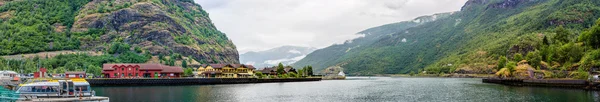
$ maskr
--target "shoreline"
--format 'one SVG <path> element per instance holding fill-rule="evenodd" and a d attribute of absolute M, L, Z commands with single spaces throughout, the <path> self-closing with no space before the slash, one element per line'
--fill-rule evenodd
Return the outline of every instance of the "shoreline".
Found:
<path fill-rule="evenodd" d="M 293 82 L 300 82 L 321 81 L 323 78 L 296 78 L 274 79 L 270 79 L 248 78 L 176 78 L 166 79 L 144 78 L 131 79 L 101 78 L 96 78 L 92 79 L 86 79 L 91 86 L 166 86 L 189 85 L 206 85 L 229 84 L 241 84 L 264 83 L 270 83 Z"/>
<path fill-rule="evenodd" d="M 436 74 L 416 74 L 412 76 L 408 74 L 377 74 L 379 75 L 361 76 L 345 76 L 348 77 L 407 77 L 424 78 L 488 78 L 496 76 L 493 74 L 446 74 L 442 75 Z"/>
<path fill-rule="evenodd" d="M 483 78 L 482 81 L 484 83 L 488 83 L 505 85 L 510 86 L 523 86 L 540 87 L 544 87 L 565 88 L 576 89 L 591 90 L 600 90 L 600 83 L 591 81 L 576 79 L 518 79 L 510 78 L 506 79 L 494 78 Z"/>

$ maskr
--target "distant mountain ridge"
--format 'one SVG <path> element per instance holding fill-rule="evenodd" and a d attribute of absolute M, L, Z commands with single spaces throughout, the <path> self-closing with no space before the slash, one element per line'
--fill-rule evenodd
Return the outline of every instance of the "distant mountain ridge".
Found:
<path fill-rule="evenodd" d="M 251 51 L 240 55 L 240 59 L 241 63 L 247 64 L 251 64 L 258 68 L 262 68 L 270 66 L 276 66 L 278 63 L 289 64 L 293 63 L 303 58 L 308 54 L 317 49 L 315 48 L 310 47 L 288 46 L 280 46 L 282 47 L 273 48 L 268 50 L 262 51 Z"/>
<path fill-rule="evenodd" d="M 600 17 L 600 1 L 596 0 L 469 0 L 461 10 L 433 20 L 419 24 L 415 24 L 415 20 L 396 23 L 371 28 L 361 32 L 365 37 L 354 39 L 346 43 L 333 45 L 313 52 L 303 59 L 297 62 L 293 66 L 313 65 L 316 72 L 331 66 L 337 65 L 343 67 L 345 71 L 351 75 L 389 74 L 406 73 L 428 69 L 432 71 L 447 72 L 457 69 L 469 69 L 494 66 L 496 56 L 511 56 L 515 52 L 508 52 L 511 46 L 518 48 L 517 44 L 531 42 L 523 39 L 540 39 L 545 36 L 554 36 L 548 32 L 561 25 L 576 31 L 580 31 L 585 28 L 590 27 L 596 19 Z M 424 18 L 434 18 L 425 16 Z"/>

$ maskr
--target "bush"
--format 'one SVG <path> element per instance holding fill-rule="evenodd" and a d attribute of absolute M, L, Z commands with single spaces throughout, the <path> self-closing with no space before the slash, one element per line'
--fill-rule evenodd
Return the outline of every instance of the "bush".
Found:
<path fill-rule="evenodd" d="M 191 68 L 184 68 L 184 76 L 193 76 L 193 69 Z"/>
<path fill-rule="evenodd" d="M 118 54 L 123 53 L 129 51 L 130 47 L 130 45 L 125 43 L 117 42 L 113 42 L 115 43 L 112 43 L 110 48 L 108 52 L 110 54 Z"/>
<path fill-rule="evenodd" d="M 513 59 L 515 60 L 512 60 L 518 62 L 523 60 L 523 58 L 522 54 L 518 53 L 515 54 Z"/>
<path fill-rule="evenodd" d="M 259 78 L 263 78 L 264 77 L 262 72 L 256 72 L 255 75 L 256 76 Z"/>
<path fill-rule="evenodd" d="M 142 53 L 142 49 L 138 46 L 137 46 L 135 47 L 134 48 L 135 52 L 138 53 Z"/>
<path fill-rule="evenodd" d="M 568 75 L 571 77 L 575 79 L 588 79 L 589 75 L 589 73 L 585 71 L 581 70 L 573 72 L 572 72 Z"/>

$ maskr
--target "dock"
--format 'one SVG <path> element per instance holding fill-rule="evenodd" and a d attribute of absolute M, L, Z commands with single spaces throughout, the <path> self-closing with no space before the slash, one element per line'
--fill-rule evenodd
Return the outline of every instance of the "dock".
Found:
<path fill-rule="evenodd" d="M 481 82 L 487 83 L 491 83 L 507 85 L 512 86 L 525 86 L 546 87 L 567 88 L 585 89 L 588 90 L 599 90 L 600 88 L 600 83 L 598 82 L 591 82 L 586 80 L 570 79 L 524 79 L 508 78 L 504 79 L 496 78 L 485 78 L 481 80 L 483 81 Z"/>
<path fill-rule="evenodd" d="M 93 78 L 91 79 L 86 79 L 90 85 L 95 86 L 155 86 L 160 85 L 164 86 L 181 85 L 204 85 L 227 84 L 238 84 L 259 83 L 267 83 L 290 82 L 298 82 L 317 81 L 321 81 L 321 78 L 285 78 L 277 79 L 279 78 L 270 79 L 248 78 Z"/>
<path fill-rule="evenodd" d="M 15 102 L 76 102 L 86 101 L 99 102 L 108 102 L 110 101 L 108 97 L 103 97 L 95 96 L 93 97 L 84 97 L 80 98 L 76 97 L 70 98 L 40 98 L 28 100 L 18 101 Z"/>

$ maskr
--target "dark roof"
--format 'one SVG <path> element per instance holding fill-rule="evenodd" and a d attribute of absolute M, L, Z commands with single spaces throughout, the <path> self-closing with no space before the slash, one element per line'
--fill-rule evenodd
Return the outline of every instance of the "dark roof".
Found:
<path fill-rule="evenodd" d="M 208 66 L 207 64 L 202 64 L 201 67 L 205 67 L 204 68 Z"/>
<path fill-rule="evenodd" d="M 216 68 L 221 68 L 225 66 L 225 64 L 210 64 L 211 67 Z"/>
<path fill-rule="evenodd" d="M 238 68 L 242 66 L 242 64 L 228 64 L 233 67 L 231 68 Z"/>
<path fill-rule="evenodd" d="M 83 71 L 69 71 L 65 72 L 65 74 L 85 74 L 85 72 Z"/>
<path fill-rule="evenodd" d="M 284 68 L 285 73 L 286 72 L 295 71 L 295 69 L 293 68 Z"/>
<path fill-rule="evenodd" d="M 262 73 L 269 73 L 275 71 L 275 69 L 273 68 L 263 68 L 263 69 L 259 71 Z"/>
<path fill-rule="evenodd" d="M 252 65 L 243 65 L 247 68 L 252 69 L 257 69 Z"/>

